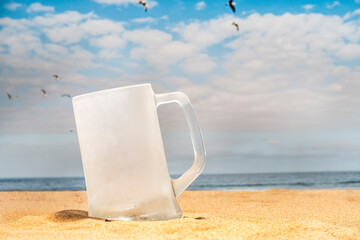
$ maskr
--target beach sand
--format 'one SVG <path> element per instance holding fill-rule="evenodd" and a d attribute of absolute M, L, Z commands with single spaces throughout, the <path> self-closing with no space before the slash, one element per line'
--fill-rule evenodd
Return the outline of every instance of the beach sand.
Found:
<path fill-rule="evenodd" d="M 0 192 L 0 239 L 360 239 L 360 190 L 270 190 L 266 191 L 241 191 L 233 192 L 211 191 L 186 191 L 177 198 L 183 212 L 183 218 L 167 221 L 143 222 L 133 222 L 117 221 L 105 222 L 104 220 L 88 218 L 86 194 L 84 191 L 44 192 Z"/>

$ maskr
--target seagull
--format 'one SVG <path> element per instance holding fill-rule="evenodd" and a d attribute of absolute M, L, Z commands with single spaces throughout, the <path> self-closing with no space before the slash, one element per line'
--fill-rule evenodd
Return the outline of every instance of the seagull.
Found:
<path fill-rule="evenodd" d="M 137 3 L 140 4 L 142 4 L 144 6 L 145 12 L 147 12 L 148 6 L 147 2 L 146 2 L 142 0 L 141 0 Z"/>
<path fill-rule="evenodd" d="M 56 81 L 59 81 L 61 78 L 59 75 L 55 74 L 51 75 L 54 77 Z"/>
<path fill-rule="evenodd" d="M 47 92 L 43 89 L 41 89 L 42 92 L 44 97 L 47 97 L 48 96 Z"/>
<path fill-rule="evenodd" d="M 8 99 L 11 100 L 12 100 L 12 95 L 11 94 L 7 92 Z"/>
<path fill-rule="evenodd" d="M 239 25 L 235 22 L 233 22 L 232 25 L 234 25 L 236 28 L 238 32 L 239 30 Z"/>
<path fill-rule="evenodd" d="M 60 96 L 62 97 L 67 97 L 71 98 L 71 95 L 66 93 L 65 93 Z"/>
<path fill-rule="evenodd" d="M 236 4 L 233 0 L 229 0 L 229 2 L 225 5 L 228 6 L 232 9 L 232 10 L 235 14 L 236 9 L 235 11 L 235 4 Z"/>

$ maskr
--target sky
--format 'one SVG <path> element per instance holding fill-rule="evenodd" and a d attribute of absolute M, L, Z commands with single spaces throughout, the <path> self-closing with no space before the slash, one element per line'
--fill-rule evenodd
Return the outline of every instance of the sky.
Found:
<path fill-rule="evenodd" d="M 16 1 L 1 1 L 0 12 L 0 178 L 27 177 L 60 177 L 83 176 L 80 154 L 71 100 L 60 95 L 67 93 L 72 96 L 105 89 L 151 82 L 155 93 L 182 91 L 188 95 L 193 105 L 203 132 L 207 154 L 205 174 L 230 173 L 323 171 L 360 171 L 360 0 L 336 1 L 290 1 L 286 0 L 264 1 L 237 0 L 235 13 L 226 5 L 226 1 L 148 1 L 148 12 L 134 0 L 44 1 Z M 170 174 L 180 174 L 192 165 L 193 153 L 188 127 L 180 108 L 174 103 L 159 107 L 158 112 Z M 43 96 L 41 89 L 46 90 L 48 96 Z M 55 80 L 54 74 L 60 75 L 60 80 Z M 239 25 L 238 31 L 232 22 Z"/>

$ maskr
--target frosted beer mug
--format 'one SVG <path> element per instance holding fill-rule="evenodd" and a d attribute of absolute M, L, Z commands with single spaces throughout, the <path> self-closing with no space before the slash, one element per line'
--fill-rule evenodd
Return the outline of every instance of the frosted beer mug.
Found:
<path fill-rule="evenodd" d="M 88 203 L 88 216 L 97 218 L 117 220 L 167 220 L 181 217 L 181 210 L 176 199 L 202 172 L 205 162 L 205 150 L 201 131 L 189 99 L 184 93 L 176 92 L 155 95 L 150 84 L 142 84 L 126 87 L 117 88 L 80 95 L 73 98 L 73 105 L 86 184 Z M 194 162 L 190 169 L 177 179 L 170 178 L 168 171 L 157 113 L 157 106 L 175 101 L 181 106 L 186 118 L 189 127 L 194 150 L 195 158 Z"/>

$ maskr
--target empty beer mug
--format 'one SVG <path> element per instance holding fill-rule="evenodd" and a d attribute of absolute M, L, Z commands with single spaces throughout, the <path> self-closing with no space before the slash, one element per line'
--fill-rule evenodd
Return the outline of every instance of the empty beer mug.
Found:
<path fill-rule="evenodd" d="M 132 86 L 110 89 L 77 96 L 73 98 L 73 105 L 80 148 L 86 183 L 88 203 L 88 216 L 98 218 L 116 220 L 167 220 L 181 217 L 181 210 L 176 199 L 201 173 L 205 164 L 205 150 L 201 131 L 189 99 L 184 93 L 176 92 L 155 95 L 150 84 L 141 84 Z M 157 113 L 157 107 L 162 104 L 176 102 L 182 107 L 188 124 L 194 149 L 195 159 L 190 169 L 177 179 L 170 178 L 168 171 Z"/>

